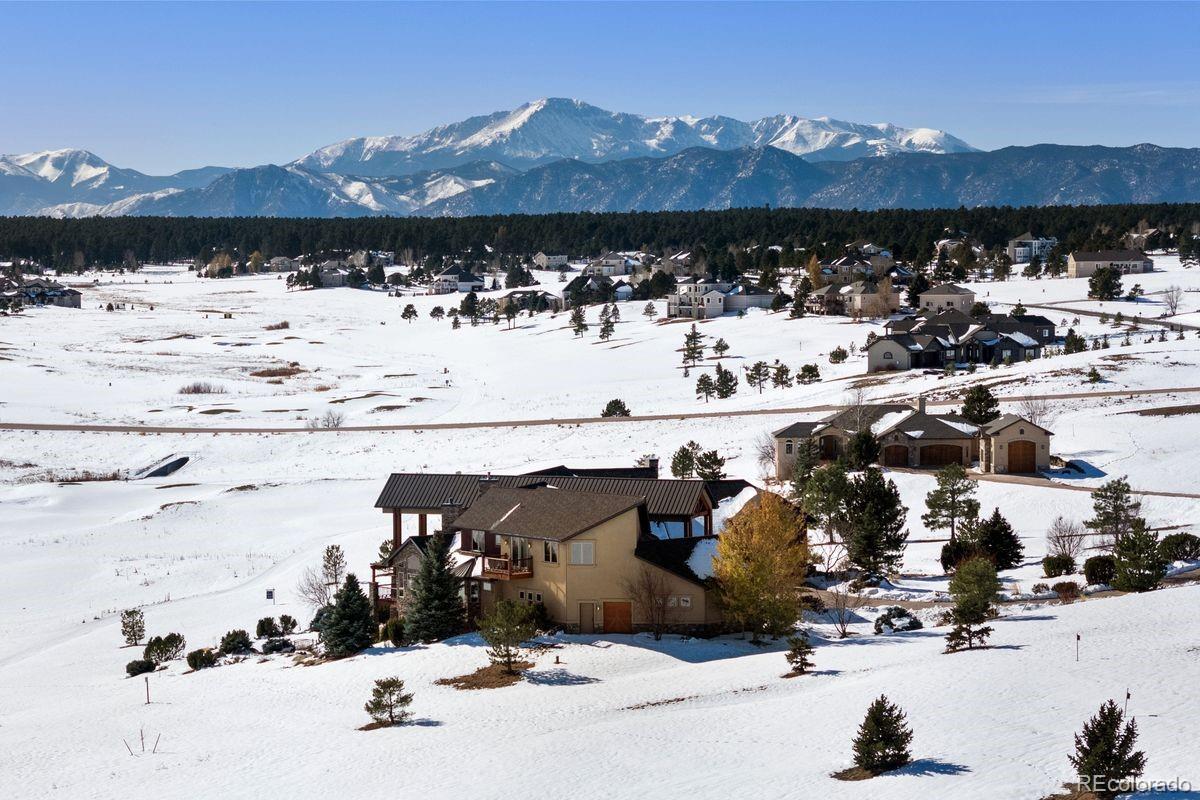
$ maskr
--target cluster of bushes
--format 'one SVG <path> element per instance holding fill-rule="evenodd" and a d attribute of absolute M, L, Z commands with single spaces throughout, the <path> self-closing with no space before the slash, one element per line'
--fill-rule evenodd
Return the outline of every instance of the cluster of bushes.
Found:
<path fill-rule="evenodd" d="M 154 671 L 160 666 L 181 656 L 185 647 L 186 641 L 183 635 L 173 632 L 163 636 L 156 636 L 151 638 L 145 646 L 142 658 L 128 662 L 126 666 L 127 675 L 131 677 Z"/>
<path fill-rule="evenodd" d="M 874 633 L 878 635 L 895 632 L 906 632 L 921 629 L 923 626 L 920 620 L 915 617 L 907 610 L 898 606 L 890 606 L 874 621 Z"/>
<path fill-rule="evenodd" d="M 1054 554 L 1044 557 L 1042 564 L 1045 577 L 1051 578 L 1074 574 L 1076 567 L 1076 563 L 1074 558 L 1068 555 L 1062 554 Z"/>

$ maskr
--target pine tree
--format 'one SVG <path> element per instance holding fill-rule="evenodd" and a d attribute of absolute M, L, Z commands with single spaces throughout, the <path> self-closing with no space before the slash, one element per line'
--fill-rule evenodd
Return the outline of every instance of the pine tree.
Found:
<path fill-rule="evenodd" d="M 794 460 L 792 472 L 792 495 L 798 500 L 802 499 L 805 488 L 811 476 L 820 464 L 820 455 L 819 448 L 815 440 L 810 437 L 806 437 L 796 441 L 794 448 Z"/>
<path fill-rule="evenodd" d="M 762 361 L 758 361 L 746 370 L 746 379 L 748 384 L 753 387 L 757 388 L 761 395 L 763 388 L 770 378 L 770 368 L 766 362 Z"/>
<path fill-rule="evenodd" d="M 1160 553 L 1158 536 L 1147 529 L 1144 520 L 1135 519 L 1131 531 L 1117 539 L 1113 553 L 1115 561 L 1116 573 L 1112 583 L 1113 587 L 1121 591 L 1134 592 L 1148 591 L 1158 587 L 1166 571 L 1167 563 Z"/>
<path fill-rule="evenodd" d="M 629 409 L 622 399 L 617 398 L 609 401 L 601 412 L 601 417 L 628 417 L 632 414 Z"/>
<path fill-rule="evenodd" d="M 899 768 L 911 762 L 910 746 L 913 734 L 907 724 L 904 712 L 897 706 L 889 702 L 886 696 L 882 695 L 871 704 L 860 727 L 853 746 L 855 766 L 871 774 L 876 775 Z"/>
<path fill-rule="evenodd" d="M 673 454 L 671 461 L 671 473 L 676 478 L 689 478 L 693 476 L 696 466 L 696 457 L 701 451 L 700 445 L 694 441 L 690 441 L 681 447 Z"/>
<path fill-rule="evenodd" d="M 405 635 L 408 640 L 426 642 L 442 640 L 459 633 L 463 625 L 463 607 L 460 595 L 460 579 L 454 575 L 450 558 L 451 541 L 449 534 L 436 534 L 427 544 L 410 591 L 410 601 L 405 614 Z"/>
<path fill-rule="evenodd" d="M 718 363 L 716 369 L 716 379 L 715 384 L 717 397 L 721 399 L 728 398 L 737 393 L 738 378 L 730 371 L 725 369 Z"/>
<path fill-rule="evenodd" d="M 868 467 L 852 481 L 846 505 L 846 517 L 848 528 L 847 554 L 852 564 L 859 568 L 867 581 L 877 582 L 900 566 L 908 533 L 904 528 L 907 509 L 901 502 L 899 493 L 893 481 L 885 481 L 882 473 L 877 467 Z"/>
<path fill-rule="evenodd" d="M 683 364 L 694 366 L 703 358 L 704 348 L 702 341 L 704 336 L 697 329 L 696 325 L 693 322 L 689 332 L 685 334 L 684 345 L 682 351 Z"/>
<path fill-rule="evenodd" d="M 974 527 L 972 538 L 974 544 L 993 561 L 997 570 L 1008 570 L 1021 565 L 1024 553 L 1023 545 L 1010 524 L 1000 513 L 996 507 L 991 516 Z"/>
<path fill-rule="evenodd" d="M 696 384 L 696 397 L 704 397 L 706 404 L 716 392 L 716 385 L 712 376 L 708 373 L 703 373 L 698 378 Z"/>
<path fill-rule="evenodd" d="M 928 512 L 922 516 L 922 522 L 932 530 L 950 529 L 950 542 L 955 542 L 959 523 L 964 520 L 974 519 L 979 513 L 979 502 L 975 499 L 976 483 L 968 477 L 964 468 L 956 463 L 946 466 L 937 473 L 937 486 L 926 495 L 926 503 Z"/>
<path fill-rule="evenodd" d="M 697 454 L 695 460 L 695 473 L 697 478 L 708 481 L 724 480 L 725 476 L 723 469 L 726 460 L 718 454 L 718 450 L 709 450 Z"/>
<path fill-rule="evenodd" d="M 834 541 L 834 532 L 839 526 L 844 527 L 847 503 L 851 494 L 852 486 L 844 468 L 837 462 L 814 468 L 804 485 L 801 502 L 806 513 L 822 525 L 829 541 Z M 813 441 L 812 448 L 816 450 L 819 461 L 819 450 Z"/>
<path fill-rule="evenodd" d="M 126 645 L 131 646 L 139 644 L 145 635 L 145 624 L 143 611 L 135 608 L 122 611 L 120 617 L 121 632 Z"/>
<path fill-rule="evenodd" d="M 728 352 L 730 348 L 727 342 L 722 338 L 718 338 L 713 347 L 714 354 L 719 358 L 724 356 Z"/>
<path fill-rule="evenodd" d="M 608 341 L 612 337 L 615 330 L 615 324 L 611 316 L 607 314 L 602 314 L 601 319 L 601 323 L 599 333 L 599 338 L 603 341 Z"/>
<path fill-rule="evenodd" d="M 775 388 L 788 388 L 792 386 L 792 379 L 790 369 L 784 364 L 777 361 L 772 370 L 771 380 L 772 384 Z"/>
<path fill-rule="evenodd" d="M 368 598 L 362 591 L 355 574 L 348 574 L 335 596 L 330 610 L 322 622 L 320 636 L 326 655 L 335 658 L 349 656 L 371 645 L 376 640 L 377 626 Z"/>
<path fill-rule="evenodd" d="M 811 659 L 814 649 L 809 640 L 807 632 L 802 631 L 786 640 L 789 648 L 785 655 L 786 660 L 792 668 L 792 675 L 805 675 L 814 665 Z"/>
<path fill-rule="evenodd" d="M 411 324 L 412 320 L 418 317 L 418 312 L 413 304 L 407 304 L 403 310 L 401 316 L 401 318 L 407 321 Z"/>
<path fill-rule="evenodd" d="M 982 426 L 998 418 L 1000 413 L 997 399 L 987 387 L 982 385 L 975 385 L 969 389 L 965 396 L 961 414 L 965 419 L 973 424 Z"/>
<path fill-rule="evenodd" d="M 993 629 L 982 624 L 991 616 L 993 604 L 997 598 L 1000 587 L 995 567 L 988 559 L 977 557 L 960 562 L 950 582 L 949 590 L 955 604 L 950 614 L 955 625 L 947 635 L 947 652 L 955 652 L 963 648 L 971 649 L 978 644 L 984 644 Z"/>
<path fill-rule="evenodd" d="M 412 702 L 413 694 L 404 692 L 404 683 L 398 676 L 375 680 L 371 699 L 364 705 L 364 709 L 377 724 L 396 725 L 404 724 L 412 716 L 406 709 Z"/>
<path fill-rule="evenodd" d="M 492 611 L 479 620 L 479 631 L 481 636 L 489 646 L 488 655 L 493 664 L 502 665 L 505 671 L 511 674 L 515 673 L 514 664 L 520 653 L 520 645 L 535 635 L 536 629 L 531 605 L 510 600 L 501 600 Z"/>
<path fill-rule="evenodd" d="M 1147 760 L 1144 752 L 1134 749 L 1137 737 L 1136 721 L 1124 722 L 1124 713 L 1113 700 L 1108 700 L 1084 726 L 1082 732 L 1075 735 L 1075 753 L 1067 758 L 1080 778 L 1081 788 L 1090 790 L 1101 800 L 1110 800 L 1122 792 L 1133 788 L 1128 783 L 1143 774 Z"/>
<path fill-rule="evenodd" d="M 337 544 L 327 546 L 323 554 L 322 565 L 322 574 L 324 581 L 327 585 L 334 586 L 340 585 L 346 570 L 346 561 L 342 548 Z"/>
<path fill-rule="evenodd" d="M 1136 521 L 1140 520 L 1141 502 L 1133 496 L 1129 483 L 1124 477 L 1105 483 L 1091 493 L 1094 517 L 1084 523 L 1100 540 L 1100 546 L 1109 549 L 1113 548 L 1119 539 L 1132 531 Z"/>
<path fill-rule="evenodd" d="M 846 453 L 847 460 L 851 469 L 858 470 L 864 469 L 878 460 L 881 450 L 880 445 L 869 429 L 863 429 L 852 434 L 847 442 Z"/>
<path fill-rule="evenodd" d="M 583 336 L 588 327 L 584 314 L 584 309 L 582 305 L 575 305 L 572 310 L 570 317 L 570 322 L 573 333 L 577 337 Z"/>
<path fill-rule="evenodd" d="M 647 303 L 642 312 L 644 316 L 651 320 L 655 318 L 657 314 L 655 306 L 653 302 L 647 302 Z"/>

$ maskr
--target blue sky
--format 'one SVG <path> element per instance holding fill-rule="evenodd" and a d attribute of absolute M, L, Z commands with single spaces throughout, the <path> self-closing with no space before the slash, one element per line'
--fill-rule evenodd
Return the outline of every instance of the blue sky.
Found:
<path fill-rule="evenodd" d="M 0 62 L 0 152 L 83 147 L 118 165 L 158 174 L 211 163 L 238 166 L 289 161 L 325 144 L 360 135 L 405 134 L 545 96 L 576 97 L 608 109 L 649 114 L 722 114 L 747 119 L 781 112 L 942 128 L 983 149 L 1041 142 L 1124 145 L 1147 141 L 1169 146 L 1200 146 L 1200 4 L 1194 3 L 770 3 L 704 4 L 678 3 L 419 4 L 0 3 L 5 37 Z"/>

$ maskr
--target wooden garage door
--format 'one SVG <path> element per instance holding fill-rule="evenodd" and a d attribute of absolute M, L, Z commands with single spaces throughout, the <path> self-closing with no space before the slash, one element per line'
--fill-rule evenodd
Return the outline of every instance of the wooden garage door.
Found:
<path fill-rule="evenodd" d="M 603 605 L 604 633 L 632 633 L 632 612 L 631 603 L 627 601 L 620 601 L 616 602 L 606 601 Z"/>
<path fill-rule="evenodd" d="M 1008 472 L 1013 473 L 1031 473 L 1036 472 L 1036 443 L 1026 440 L 1015 440 L 1008 445 Z"/>
<path fill-rule="evenodd" d="M 887 466 L 900 467 L 908 467 L 908 447 L 904 445 L 887 445 L 883 450 L 882 459 L 882 463 Z"/>
<path fill-rule="evenodd" d="M 954 445 L 938 444 L 921 447 L 920 452 L 920 466 L 943 466 L 951 464 L 962 464 L 962 451 L 961 447 Z"/>

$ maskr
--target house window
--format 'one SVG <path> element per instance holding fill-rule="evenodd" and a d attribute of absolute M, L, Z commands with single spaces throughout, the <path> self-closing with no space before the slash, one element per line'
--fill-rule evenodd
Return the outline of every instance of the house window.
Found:
<path fill-rule="evenodd" d="M 558 543 L 547 541 L 544 542 L 543 559 L 545 563 L 558 563 Z"/>
<path fill-rule="evenodd" d="M 485 544 L 485 532 L 478 530 L 472 530 L 471 535 L 471 548 L 473 552 L 483 552 Z"/>
<path fill-rule="evenodd" d="M 893 358 L 893 353 L 890 351 L 885 351 L 883 354 L 883 359 L 886 360 L 892 360 Z"/>
<path fill-rule="evenodd" d="M 590 541 L 575 541 L 571 542 L 570 553 L 570 563 L 574 565 L 594 565 L 594 542 Z"/>
<path fill-rule="evenodd" d="M 793 443 L 790 439 L 785 442 L 785 454 L 789 455 L 793 454 Z"/>
<path fill-rule="evenodd" d="M 667 602 L 667 607 L 672 608 L 676 607 L 678 603 L 677 604 L 678 598 L 675 596 L 669 596 Z"/>
<path fill-rule="evenodd" d="M 692 602 L 691 596 L 684 595 L 679 597 L 679 607 L 684 608 L 691 608 Z"/>

